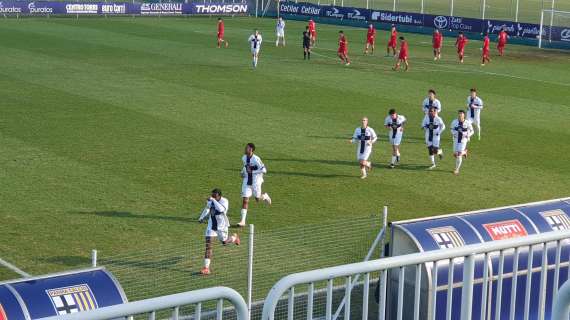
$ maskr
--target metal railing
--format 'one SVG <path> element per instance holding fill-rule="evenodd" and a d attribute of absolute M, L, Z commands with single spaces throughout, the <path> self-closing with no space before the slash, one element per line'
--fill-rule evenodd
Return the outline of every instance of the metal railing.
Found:
<path fill-rule="evenodd" d="M 380 290 L 378 308 L 378 319 L 386 319 L 386 287 L 389 270 L 397 271 L 397 301 L 391 301 L 390 305 L 395 308 L 396 318 L 402 320 L 404 307 L 404 279 L 407 268 L 418 271 L 427 263 L 433 266 L 431 277 L 433 281 L 429 291 L 430 299 L 428 319 L 436 319 L 435 300 L 438 287 L 437 283 L 438 262 L 449 261 L 451 267 L 454 260 L 463 258 L 463 277 L 461 285 L 461 308 L 460 319 L 464 320 L 471 319 L 474 296 L 474 279 L 475 263 L 478 254 L 484 257 L 481 297 L 475 297 L 485 303 L 494 297 L 496 306 L 501 306 L 502 291 L 502 282 L 507 276 L 503 274 L 506 251 L 514 251 L 517 271 L 512 274 L 515 291 L 516 289 L 516 278 L 524 274 L 532 274 L 533 270 L 532 258 L 535 247 L 542 247 L 542 258 L 539 270 L 540 274 L 539 286 L 532 284 L 532 287 L 540 288 L 538 308 L 538 319 L 544 319 L 544 314 L 547 289 L 546 283 L 549 270 L 547 253 L 549 244 L 555 244 L 555 261 L 553 265 L 553 276 L 552 297 L 557 297 L 561 264 L 569 265 L 567 262 L 561 263 L 561 256 L 562 240 L 570 239 L 570 231 L 557 231 L 517 238 L 436 251 L 418 253 L 344 265 L 288 275 L 275 284 L 266 297 L 261 320 L 273 320 L 278 302 L 288 293 L 287 319 L 299 319 L 298 315 L 293 315 L 294 309 L 294 294 L 295 286 L 308 284 L 306 319 L 313 319 L 313 292 L 316 282 L 327 281 L 325 319 L 333 319 L 332 306 L 334 280 L 342 277 L 346 279 L 345 296 L 349 301 L 353 287 L 351 280 L 358 275 L 364 274 L 362 296 L 362 319 L 368 318 L 371 273 L 380 271 Z M 414 319 L 420 319 L 420 300 L 421 272 L 416 272 L 415 280 L 414 303 L 409 303 L 407 309 L 413 308 Z M 511 307 L 508 319 L 514 319 L 514 312 L 524 313 L 524 319 L 529 319 L 530 308 L 531 282 L 527 281 L 525 288 L 525 306 L 517 309 Z M 518 254 L 527 247 L 529 255 L 527 270 L 518 271 Z M 492 253 L 498 253 L 499 272 L 495 275 L 489 273 L 489 261 Z M 566 304 L 564 310 L 567 319 L 570 297 L 570 284 L 562 288 L 569 292 L 564 294 Z M 489 282 L 497 280 L 497 292 L 494 296 L 488 293 Z M 351 319 L 350 302 L 347 302 L 344 312 L 344 320 Z M 445 319 L 451 319 L 451 295 L 448 300 Z M 482 319 L 486 318 L 486 310 L 489 306 L 482 304 L 481 309 Z M 500 308 L 495 308 L 495 319 L 500 319 Z M 453 282 L 445 286 L 453 286 Z M 453 274 L 452 267 L 449 274 Z"/>
<path fill-rule="evenodd" d="M 554 302 L 552 315 L 551 320 L 568 320 L 570 313 L 570 281 L 566 281 L 560 288 Z"/>
<path fill-rule="evenodd" d="M 214 300 L 218 301 L 216 311 L 217 315 L 216 319 L 221 320 L 223 312 L 223 299 L 227 300 L 232 303 L 236 314 L 237 320 L 249 320 L 249 315 L 247 306 L 241 295 L 231 288 L 225 287 L 214 287 L 210 288 L 192 291 L 133 302 L 97 309 L 92 311 L 82 312 L 59 316 L 55 316 L 39 319 L 42 320 L 104 320 L 122 318 L 142 314 L 148 314 L 148 319 L 155 319 L 158 311 L 168 309 L 172 309 L 172 315 L 171 319 L 175 320 L 179 319 L 179 311 L 181 307 L 193 304 L 196 304 L 194 319 L 200 319 L 202 311 L 201 304 L 203 302 Z"/>

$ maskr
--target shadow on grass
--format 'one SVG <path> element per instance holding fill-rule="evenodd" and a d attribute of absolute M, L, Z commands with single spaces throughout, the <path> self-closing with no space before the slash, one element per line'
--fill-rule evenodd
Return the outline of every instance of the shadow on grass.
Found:
<path fill-rule="evenodd" d="M 93 211 L 89 212 L 81 211 L 72 211 L 71 214 L 93 215 L 102 217 L 119 218 L 145 219 L 162 220 L 178 222 L 186 222 L 197 223 L 195 219 L 184 217 L 169 216 L 165 216 L 158 214 L 135 214 L 131 212 L 125 211 L 112 211 Z"/>
<path fill-rule="evenodd" d="M 307 177 L 318 178 L 331 178 L 344 177 L 353 178 L 357 178 L 359 177 L 355 175 L 337 174 L 325 174 L 317 173 L 297 172 L 275 171 L 271 171 L 272 174 L 276 175 L 297 176 Z"/>
<path fill-rule="evenodd" d="M 339 160 L 317 159 L 308 159 L 288 158 L 273 158 L 269 159 L 264 159 L 268 162 L 272 161 L 279 162 L 286 162 L 309 163 L 317 163 L 331 165 L 343 165 L 356 167 L 358 166 L 358 162 L 356 160 L 352 161 L 344 160 Z"/>
<path fill-rule="evenodd" d="M 86 267 L 91 265 L 91 258 L 87 256 L 71 256 L 55 256 L 47 258 L 41 258 L 40 260 L 46 263 L 56 264 L 65 266 L 70 267 Z"/>

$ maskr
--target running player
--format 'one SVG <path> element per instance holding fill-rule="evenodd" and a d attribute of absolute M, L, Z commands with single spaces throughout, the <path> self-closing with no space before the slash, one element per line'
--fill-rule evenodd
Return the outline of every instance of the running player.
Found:
<path fill-rule="evenodd" d="M 485 66 L 487 64 L 485 63 L 490 63 L 490 41 L 489 36 L 490 35 L 486 34 L 483 41 L 482 54 L 482 59 L 481 66 Z"/>
<path fill-rule="evenodd" d="M 465 48 L 468 42 L 468 40 L 466 36 L 465 36 L 463 32 L 459 32 L 455 45 L 457 49 L 458 56 L 460 63 L 463 63 L 464 61 L 464 54 Z"/>
<path fill-rule="evenodd" d="M 341 31 L 343 30 L 339 31 L 339 38 L 338 42 L 339 46 L 337 51 L 338 55 L 342 62 L 343 63 L 347 66 L 351 65 L 350 64 L 350 60 L 348 56 L 347 40 L 345 35 L 343 31 Z"/>
<path fill-rule="evenodd" d="M 463 157 L 467 157 L 468 150 L 467 149 L 467 144 L 470 138 L 473 134 L 473 129 L 472 124 L 470 120 L 466 119 L 465 111 L 459 109 L 458 114 L 458 118 L 453 120 L 451 127 L 451 131 L 454 143 L 454 156 L 456 159 L 456 163 L 455 170 L 452 172 L 456 175 L 458 175 L 462 163 Z"/>
<path fill-rule="evenodd" d="M 225 30 L 224 21 L 221 19 L 223 18 L 218 18 L 218 22 L 217 41 L 217 47 L 220 48 L 221 48 L 221 44 L 224 43 L 226 48 L 230 45 L 229 44 L 224 38 L 224 34 Z"/>
<path fill-rule="evenodd" d="M 477 96 L 477 92 L 476 88 L 470 89 L 470 94 L 467 98 L 467 117 L 472 123 L 472 124 L 476 126 L 478 130 L 478 141 L 481 137 L 481 122 L 480 115 L 483 108 L 483 102 L 481 98 Z"/>
<path fill-rule="evenodd" d="M 217 237 L 220 242 L 224 245 L 232 243 L 238 245 L 240 244 L 240 240 L 237 234 L 235 233 L 228 237 L 229 220 L 227 216 L 229 205 L 228 200 L 222 196 L 221 190 L 216 188 L 212 191 L 210 196 L 207 200 L 206 206 L 203 210 L 198 220 L 201 223 L 207 220 L 207 228 L 205 234 L 205 244 L 206 242 L 204 261 L 204 265 L 200 272 L 203 275 L 208 275 L 211 273 L 210 266 L 213 248 L 213 239 Z"/>
<path fill-rule="evenodd" d="M 243 227 L 245 226 L 250 197 L 254 195 L 256 202 L 263 201 L 270 205 L 272 201 L 267 193 L 262 193 L 262 185 L 264 181 L 263 176 L 267 171 L 259 156 L 254 154 L 255 150 L 255 145 L 252 143 L 248 143 L 245 148 L 244 156 L 242 158 L 243 165 L 241 175 L 243 179 L 241 197 L 242 195 L 242 200 L 241 219 L 237 226 Z"/>
<path fill-rule="evenodd" d="M 387 46 L 387 52 L 386 56 L 389 56 L 390 54 L 390 49 L 392 49 L 392 55 L 395 56 L 396 54 L 397 41 L 398 33 L 395 25 L 392 25 L 391 28 L 390 38 L 388 43 Z"/>
<path fill-rule="evenodd" d="M 441 58 L 441 51 L 443 40 L 443 36 L 439 29 L 435 29 L 433 34 L 432 41 L 433 50 L 434 56 L 434 61 L 442 59 Z"/>
<path fill-rule="evenodd" d="M 400 39 L 400 47 L 398 59 L 393 69 L 395 71 L 399 70 L 400 66 L 402 62 L 405 64 L 405 71 L 408 71 L 409 67 L 408 58 L 408 44 L 406 40 L 405 40 L 403 36 L 402 36 L 398 39 Z"/>
<path fill-rule="evenodd" d="M 505 28 L 502 28 L 498 35 L 498 42 L 497 47 L 500 56 L 503 56 L 505 47 L 508 39 L 509 38 L 508 33 L 507 33 Z"/>
<path fill-rule="evenodd" d="M 375 44 L 376 29 L 372 23 L 371 24 L 370 22 L 369 27 L 367 30 L 367 39 L 365 47 L 364 54 L 368 54 L 368 51 L 370 47 L 371 49 L 371 54 L 374 54 Z"/>
<path fill-rule="evenodd" d="M 368 118 L 364 117 L 361 121 L 362 121 L 362 126 L 355 129 L 352 139 L 349 141 L 352 143 L 358 142 L 357 155 L 357 160 L 359 161 L 361 173 L 361 179 L 366 179 L 368 171 L 370 171 L 372 167 L 372 163 L 369 159 L 372 151 L 372 146 L 377 140 L 377 136 L 375 132 L 372 128 L 368 127 Z"/>
<path fill-rule="evenodd" d="M 388 135 L 390 143 L 392 146 L 392 157 L 390 167 L 393 168 L 400 162 L 400 146 L 406 121 L 406 118 L 402 115 L 398 114 L 395 109 L 389 109 L 389 115 L 385 119 L 384 125 L 388 130 Z"/>
<path fill-rule="evenodd" d="M 425 132 L 425 139 L 428 150 L 429 158 L 431 165 L 428 169 L 431 170 L 436 168 L 435 156 L 439 154 L 440 160 L 443 154 L 439 153 L 440 148 L 440 144 L 441 134 L 445 129 L 445 125 L 442 119 L 438 116 L 437 111 L 435 107 L 430 107 L 428 112 L 424 118 L 422 124 L 422 128 Z"/>
<path fill-rule="evenodd" d="M 310 60 L 311 52 L 311 38 L 309 28 L 307 25 L 305 31 L 303 31 L 303 46 L 304 56 L 304 60 Z"/>
<path fill-rule="evenodd" d="M 252 59 L 253 57 L 252 64 L 255 69 L 257 66 L 259 55 L 260 50 L 262 42 L 262 37 L 258 30 L 256 29 L 252 35 L 250 36 L 248 40 L 250 44 L 251 47 Z"/>
<path fill-rule="evenodd" d="M 424 114 L 428 115 L 429 108 L 433 107 L 436 111 L 436 113 L 440 113 L 442 109 L 441 103 L 436 97 L 436 93 L 434 89 L 429 89 L 428 91 L 428 95 L 424 100 L 422 104 Z"/>
<path fill-rule="evenodd" d="M 279 17 L 277 21 L 276 28 L 276 47 L 279 45 L 280 39 L 283 47 L 286 43 L 285 38 L 285 22 L 282 17 Z"/>
<path fill-rule="evenodd" d="M 311 38 L 311 47 L 314 47 L 316 41 L 317 35 L 316 29 L 316 25 L 313 19 L 309 19 L 308 25 Z"/>

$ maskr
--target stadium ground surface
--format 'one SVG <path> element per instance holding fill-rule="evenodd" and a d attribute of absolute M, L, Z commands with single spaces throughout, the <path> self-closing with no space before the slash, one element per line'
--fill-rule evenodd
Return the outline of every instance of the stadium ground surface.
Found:
<path fill-rule="evenodd" d="M 268 170 L 264 188 L 273 196 L 273 206 L 253 205 L 248 220 L 264 231 L 370 215 L 389 204 L 393 221 L 568 196 L 570 172 L 570 125 L 570 53 L 510 45 L 504 58 L 494 56 L 490 66 L 479 66 L 480 42 L 469 42 L 465 65 L 457 64 L 450 38 L 445 39 L 442 62 L 432 62 L 429 36 L 406 34 L 410 41 L 411 72 L 391 72 L 394 59 L 384 57 L 385 31 L 378 32 L 378 52 L 373 56 L 362 56 L 365 29 L 346 28 L 353 65 L 345 68 L 335 58 L 338 26 L 318 25 L 319 38 L 311 61 L 303 61 L 300 45 L 301 22 L 287 23 L 287 48 L 274 48 L 273 19 L 226 18 L 227 49 L 215 49 L 215 18 L 110 18 L 106 19 L 28 18 L 0 21 L 0 92 L 2 96 L 0 111 L 0 256 L 35 274 L 87 265 L 90 249 L 97 248 L 102 254 L 131 253 L 166 245 L 201 243 L 204 227 L 195 221 L 211 188 L 220 186 L 230 201 L 230 220 L 237 222 L 240 204 L 240 160 L 245 142 L 255 142 Z M 485 103 L 482 141 L 472 141 L 460 176 L 452 176 L 451 138 L 447 129 L 442 142 L 446 156 L 436 171 L 426 171 L 428 160 L 420 124 L 422 119 L 421 102 L 429 88 L 436 89 L 443 105 L 442 119 L 449 125 L 459 108 L 463 108 L 470 87 L 477 87 Z M 361 182 L 355 160 L 355 147 L 347 141 L 364 114 L 381 137 L 372 157 L 377 167 L 368 179 Z M 395 170 L 386 169 L 390 156 L 382 121 L 392 106 L 409 119 L 402 147 L 402 165 Z M 255 26 L 266 36 L 258 69 L 251 70 L 247 38 Z M 291 251 L 290 262 L 295 262 L 295 248 L 290 249 L 284 236 L 282 249 Z M 15 276 L 0 269 L 0 279 Z"/>

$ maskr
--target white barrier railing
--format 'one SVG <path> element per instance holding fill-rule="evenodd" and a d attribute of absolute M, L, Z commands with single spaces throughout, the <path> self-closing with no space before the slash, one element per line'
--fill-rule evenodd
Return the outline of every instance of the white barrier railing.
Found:
<path fill-rule="evenodd" d="M 568 320 L 570 313 L 570 281 L 566 281 L 560 288 L 557 296 L 555 300 L 554 299 L 553 311 L 552 315 L 551 320 Z"/>
<path fill-rule="evenodd" d="M 172 309 L 172 315 L 171 319 L 175 320 L 179 319 L 179 313 L 180 307 L 189 305 L 196 304 L 194 319 L 200 319 L 201 313 L 201 303 L 206 301 L 217 300 L 217 315 L 216 319 L 222 319 L 223 309 L 223 299 L 228 300 L 233 304 L 238 320 L 249 320 L 249 315 L 246 303 L 239 293 L 230 288 L 224 287 L 214 287 L 210 288 L 192 291 L 160 297 L 137 301 L 124 304 L 101 308 L 92 311 L 82 312 L 59 316 L 55 316 L 39 319 L 42 320 L 105 320 L 121 318 L 148 313 L 148 319 L 155 319 L 157 311 L 168 309 Z"/>
<path fill-rule="evenodd" d="M 295 286 L 308 284 L 307 319 L 312 319 L 313 298 L 314 283 L 327 280 L 325 319 L 332 320 L 332 290 L 334 278 L 346 277 L 346 297 L 350 297 L 352 288 L 351 279 L 357 275 L 364 274 L 364 286 L 362 304 L 362 319 L 368 319 L 368 309 L 370 273 L 380 271 L 380 299 L 378 309 L 378 319 L 386 319 L 386 286 L 388 272 L 392 269 L 398 270 L 398 300 L 392 303 L 396 311 L 396 319 L 402 319 L 403 315 L 405 269 L 409 267 L 421 270 L 423 264 L 434 263 L 432 277 L 437 275 L 438 262 L 464 258 L 461 300 L 461 320 L 472 319 L 472 311 L 475 259 L 476 255 L 484 255 L 483 287 L 481 301 L 486 302 L 489 298 L 487 287 L 488 282 L 496 279 L 498 292 L 495 296 L 495 305 L 501 306 L 501 289 L 504 275 L 502 270 L 505 264 L 505 251 L 515 250 L 517 255 L 523 248 L 529 248 L 528 270 L 515 272 L 512 276 L 516 291 L 516 278 L 520 275 L 533 273 L 532 258 L 533 247 L 538 246 L 543 247 L 539 286 L 531 286 L 541 289 L 538 307 L 539 319 L 544 319 L 544 311 L 546 296 L 546 285 L 548 268 L 547 257 L 547 244 L 556 243 L 556 257 L 554 266 L 553 297 L 557 297 L 560 272 L 562 240 L 570 239 L 570 229 L 534 235 L 443 250 L 418 253 L 338 266 L 288 275 L 275 284 L 266 297 L 261 320 L 274 320 L 277 304 L 288 291 L 289 297 L 294 296 Z M 407 308 L 414 308 L 414 319 L 419 319 L 421 276 L 421 272 L 416 272 L 414 303 L 407 302 Z M 517 310 L 511 307 L 508 319 L 514 319 L 514 312 L 524 312 L 524 320 L 529 318 L 530 309 L 531 283 L 527 281 L 524 307 Z M 491 253 L 499 253 L 499 273 L 489 276 L 488 264 Z M 288 299 L 287 319 L 299 319 L 293 313 L 295 308 L 291 305 L 295 299 Z M 428 318 L 436 320 L 435 307 L 431 307 Z M 350 319 L 349 301 L 344 313 L 344 320 Z M 431 302 L 435 305 L 436 290 L 430 290 Z M 449 302 L 445 319 L 451 319 L 451 304 Z M 570 301 L 570 285 L 566 285 L 568 292 L 566 303 Z M 484 312 L 486 307 L 482 306 L 481 311 L 482 319 L 487 318 Z M 433 279 L 435 284 L 433 289 L 437 289 L 437 280 Z M 568 320 L 568 306 L 564 310 Z M 447 286 L 454 285 L 448 282 Z"/>

